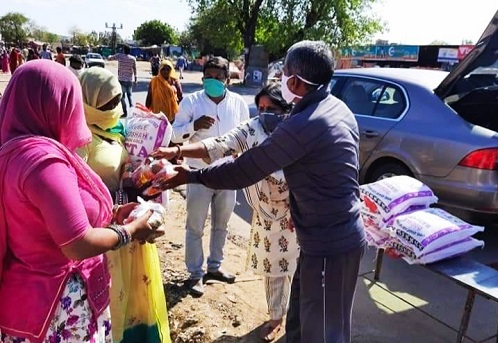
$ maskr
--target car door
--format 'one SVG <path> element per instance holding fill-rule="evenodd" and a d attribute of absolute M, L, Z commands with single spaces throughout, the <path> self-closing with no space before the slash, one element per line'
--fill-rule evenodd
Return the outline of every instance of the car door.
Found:
<path fill-rule="evenodd" d="M 352 76 L 347 78 L 338 96 L 351 110 L 355 115 L 359 126 L 360 138 L 360 167 L 362 167 L 385 136 L 396 124 L 406 110 L 407 105 L 406 96 L 400 87 L 394 84 L 381 80 L 364 77 Z"/>

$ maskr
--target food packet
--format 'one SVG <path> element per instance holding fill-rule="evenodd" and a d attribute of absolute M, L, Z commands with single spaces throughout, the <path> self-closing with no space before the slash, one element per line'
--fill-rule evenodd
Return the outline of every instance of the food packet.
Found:
<path fill-rule="evenodd" d="M 150 201 L 146 201 L 139 197 L 138 199 L 139 204 L 130 214 L 125 223 L 128 223 L 144 215 L 150 210 L 154 212 L 148 220 L 148 224 L 155 230 L 156 230 L 161 226 L 165 224 L 165 220 L 166 210 L 161 204 Z"/>
<path fill-rule="evenodd" d="M 152 180 L 152 185 L 145 189 L 146 190 L 142 193 L 147 196 L 153 196 L 160 193 L 164 191 L 160 186 L 162 182 L 167 180 L 175 176 L 178 172 L 174 170 L 174 166 L 168 162 L 168 165 L 163 166 L 161 170 L 157 172 Z"/>
<path fill-rule="evenodd" d="M 156 160 L 149 157 L 133 171 L 131 177 L 134 181 L 137 188 L 139 188 L 151 181 L 155 179 L 157 174 L 164 170 L 164 168 L 168 166 L 172 166 L 170 162 L 165 159 Z"/>

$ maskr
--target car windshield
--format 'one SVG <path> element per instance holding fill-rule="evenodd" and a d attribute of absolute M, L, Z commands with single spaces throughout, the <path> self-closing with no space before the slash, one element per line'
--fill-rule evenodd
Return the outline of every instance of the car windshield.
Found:
<path fill-rule="evenodd" d="M 90 59 L 102 59 L 102 57 L 98 54 L 87 54 L 87 56 L 86 57 Z"/>

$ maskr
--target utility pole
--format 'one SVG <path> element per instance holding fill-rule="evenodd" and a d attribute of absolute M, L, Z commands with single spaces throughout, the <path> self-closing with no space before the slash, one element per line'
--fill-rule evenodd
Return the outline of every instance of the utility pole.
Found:
<path fill-rule="evenodd" d="M 111 37 L 111 44 L 112 54 L 113 56 L 116 52 L 117 34 L 117 29 L 123 29 L 123 25 L 121 23 L 119 27 L 118 28 L 114 22 L 111 27 L 108 23 L 105 23 L 105 27 L 112 30 Z"/>

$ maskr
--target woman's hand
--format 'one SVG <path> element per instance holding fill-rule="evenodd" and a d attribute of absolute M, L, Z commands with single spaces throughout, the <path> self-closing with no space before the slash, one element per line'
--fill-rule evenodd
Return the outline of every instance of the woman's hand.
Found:
<path fill-rule="evenodd" d="M 141 242 L 144 241 L 151 243 L 155 240 L 154 239 L 164 235 L 164 229 L 160 226 L 156 231 L 147 223 L 153 212 L 149 210 L 146 214 L 141 217 L 136 219 L 130 223 L 126 224 L 126 227 L 129 231 L 133 240 L 137 240 Z"/>
<path fill-rule="evenodd" d="M 124 205 L 119 205 L 113 219 L 117 224 L 122 225 L 127 218 L 129 217 L 130 213 L 134 210 L 137 205 L 138 207 L 138 203 L 132 202 L 131 202 Z"/>
<path fill-rule="evenodd" d="M 177 147 L 161 147 L 156 150 L 157 151 L 152 152 L 150 156 L 154 157 L 155 159 L 159 159 L 163 158 L 167 160 L 170 160 L 176 157 L 178 157 L 177 156 L 179 152 L 179 148 Z"/>

